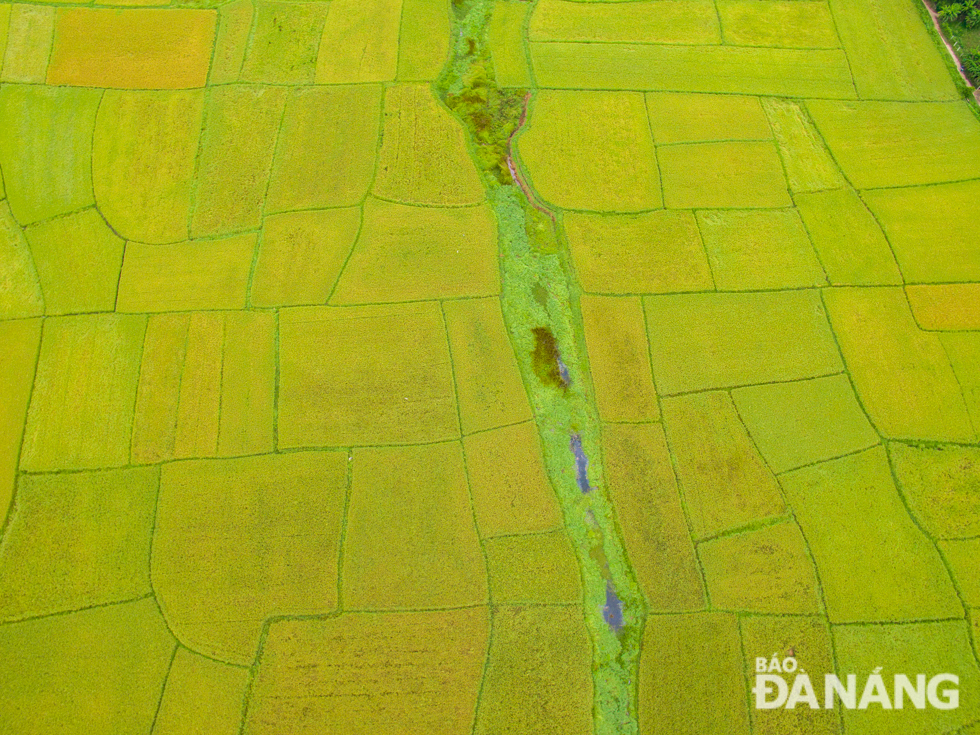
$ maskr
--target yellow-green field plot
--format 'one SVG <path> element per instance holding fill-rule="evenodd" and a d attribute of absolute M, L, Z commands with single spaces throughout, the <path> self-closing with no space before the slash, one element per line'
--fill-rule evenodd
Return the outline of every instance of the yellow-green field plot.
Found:
<path fill-rule="evenodd" d="M 980 122 L 918 0 L 373 0 L 70 0 L 0 4 L 0 735 L 980 735 L 980 224 Z M 822 697 L 822 675 L 945 673 L 960 676 L 958 710 L 756 709 L 755 659 L 795 657 Z"/>
<path fill-rule="evenodd" d="M 278 436 L 281 447 L 336 446 L 434 441 L 458 437 L 460 432 L 447 339 L 441 312 L 436 303 L 422 302 L 414 304 L 383 306 L 299 308 L 282 311 L 280 318 Z"/>
<path fill-rule="evenodd" d="M 353 610 L 379 610 L 453 608 L 487 602 L 487 571 L 477 535 L 460 443 L 454 442 L 402 448 L 356 448 L 353 453 L 353 480 L 342 573 L 344 605 Z"/>
<path fill-rule="evenodd" d="M 338 564 L 342 518 L 347 490 L 347 452 L 312 452 L 221 460 L 197 460 L 167 465 L 162 472 L 154 532 L 151 571 L 154 588 L 171 629 L 184 645 L 196 652 L 231 663 L 250 665 L 255 657 L 264 620 L 274 615 L 331 613 L 338 605 Z"/>
<path fill-rule="evenodd" d="M 330 732 L 420 732 L 448 735 L 472 731 L 490 631 L 486 607 L 450 611 L 395 613 L 355 613 L 322 620 L 288 620 L 272 623 L 259 662 L 243 732 L 252 735 L 309 731 L 310 726 Z"/>
<path fill-rule="evenodd" d="M 542 198 L 559 207 L 582 210 L 632 212 L 659 208 L 662 204 L 659 171 L 642 95 L 631 93 L 556 91 L 540 92 L 535 100 L 529 127 L 519 138 L 519 152 L 533 184 Z"/>

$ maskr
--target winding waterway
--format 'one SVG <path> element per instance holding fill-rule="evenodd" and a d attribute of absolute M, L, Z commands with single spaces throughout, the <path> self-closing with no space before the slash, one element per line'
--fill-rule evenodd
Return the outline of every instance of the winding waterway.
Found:
<path fill-rule="evenodd" d="M 574 544 L 583 582 L 585 620 L 593 642 L 594 726 L 595 735 L 635 735 L 638 731 L 636 713 L 639 644 L 645 613 L 645 605 L 619 534 L 603 479 L 599 420 L 593 396 L 578 301 L 580 290 L 573 277 L 559 213 L 538 198 L 523 172 L 514 145 L 529 118 L 533 117 L 534 91 L 498 88 L 487 43 L 487 30 L 495 5 L 519 0 L 454 0 L 453 54 L 436 86 L 437 94 L 467 129 L 474 159 L 485 180 L 498 224 L 503 314 L 542 439 L 546 469 L 561 504 L 567 530 Z"/>

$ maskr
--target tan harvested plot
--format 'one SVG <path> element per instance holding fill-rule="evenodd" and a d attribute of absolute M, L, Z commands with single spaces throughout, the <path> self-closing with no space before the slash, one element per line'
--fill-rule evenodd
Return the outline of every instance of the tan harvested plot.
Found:
<path fill-rule="evenodd" d="M 45 81 L 46 70 L 52 46 L 56 14 L 56 8 L 19 3 L 11 5 L 8 17 L 8 27 L 4 28 L 6 48 L 0 78 L 1 82 L 19 82 L 39 84 Z"/>
<path fill-rule="evenodd" d="M 150 245 L 133 242 L 127 244 L 120 277 L 117 308 L 121 312 L 150 312 L 245 308 L 249 274 L 256 245 L 256 236 L 249 234 L 217 240 L 201 240 L 168 245 Z"/>
<path fill-rule="evenodd" d="M 774 99 L 767 99 L 762 103 L 778 145 L 790 187 L 793 192 L 807 192 L 838 188 L 847 185 L 837 165 L 830 156 L 822 140 L 799 103 L 794 101 Z"/>
<path fill-rule="evenodd" d="M 626 550 L 650 609 L 657 612 L 698 610 L 706 606 L 703 584 L 685 518 L 663 430 L 659 425 L 622 425 L 606 424 L 603 430 L 604 466 L 610 493 L 624 538 Z"/>
<path fill-rule="evenodd" d="M 377 176 L 372 191 L 379 197 L 409 204 L 459 206 L 478 203 L 484 200 L 485 192 L 475 166 L 469 155 L 463 129 L 460 124 L 437 99 L 429 84 L 404 84 L 390 87 L 385 90 L 383 139 L 378 158 Z"/>
<path fill-rule="evenodd" d="M 942 701 L 949 689 L 959 690 L 959 705 L 953 709 L 937 709 L 927 702 L 925 709 L 919 709 L 905 696 L 902 708 L 886 710 L 874 703 L 865 709 L 842 709 L 846 732 L 858 735 L 877 735 L 895 728 L 894 732 L 963 732 L 957 727 L 976 721 L 980 715 L 980 671 L 971 650 L 967 623 L 958 621 L 924 622 L 891 626 L 833 626 L 833 635 L 840 672 L 869 672 L 881 665 L 886 692 L 894 694 L 893 677 L 900 673 L 907 674 L 914 688 L 917 674 L 924 674 L 927 681 L 942 673 L 954 673 L 959 679 L 958 684 L 938 683 L 937 695 Z M 858 683 L 865 678 L 859 673 Z"/>
<path fill-rule="evenodd" d="M 266 201 L 266 212 L 274 212 L 355 205 L 362 201 L 373 177 L 380 122 L 381 88 L 375 85 L 320 88 L 297 88 L 290 92 L 280 130 L 274 164 Z"/>
<path fill-rule="evenodd" d="M 499 301 L 494 298 L 468 299 L 448 302 L 443 305 L 451 351 L 463 433 L 467 434 L 532 419 L 532 415 L 527 395 L 506 330 Z"/>
<path fill-rule="evenodd" d="M 778 210 L 736 211 L 698 211 L 698 223 L 718 290 L 757 290 L 812 287 L 826 285 L 826 277 L 797 212 L 793 209 Z"/>
<path fill-rule="evenodd" d="M 213 85 L 238 81 L 245 55 L 254 12 L 254 3 L 250 0 L 234 0 L 218 8 L 218 24 L 214 46 L 214 53 L 208 81 Z"/>
<path fill-rule="evenodd" d="M 280 735 L 284 733 L 348 733 L 352 735 L 373 735 L 384 732 L 454 735 L 472 729 L 489 633 L 486 607 L 440 612 L 369 614 L 349 614 L 333 619 L 277 622 L 272 625 L 259 663 L 243 733 L 247 735 Z"/>
<path fill-rule="evenodd" d="M 698 548 L 698 555 L 704 567 L 705 578 L 713 609 L 785 614 L 813 614 L 819 611 L 818 587 L 813 567 L 808 556 L 803 536 L 795 522 L 788 521 L 759 530 L 739 534 L 701 543 Z"/>
<path fill-rule="evenodd" d="M 895 287 L 874 289 L 843 288 L 830 290 L 825 295 L 828 310 L 844 357 L 860 398 L 872 421 L 884 436 L 891 438 L 973 442 L 976 438 L 960 388 L 938 336 L 921 330 L 915 324 L 902 288 Z"/>
<path fill-rule="evenodd" d="M 927 532 L 940 539 L 950 539 L 980 536 L 980 448 L 951 445 L 928 447 L 890 443 L 888 449 L 898 483 L 915 519 Z"/>
<path fill-rule="evenodd" d="M 495 79 L 502 88 L 513 87 L 529 87 L 531 83 L 528 61 L 523 40 L 524 29 L 528 14 L 531 9 L 530 4 L 514 2 L 502 2 L 495 5 L 488 29 L 488 37 L 487 41 L 494 67 Z"/>
<path fill-rule="evenodd" d="M 786 48 L 838 48 L 839 44 L 832 15 L 826 2 L 819 0 L 718 0 L 717 5 L 725 44 L 737 46 L 756 46 Z"/>
<path fill-rule="evenodd" d="M 730 397 L 724 392 L 708 392 L 667 399 L 663 403 L 665 429 L 695 538 L 705 538 L 764 519 L 785 514 L 785 508 L 777 481 L 757 452 L 737 413 Z"/>
<path fill-rule="evenodd" d="M 675 615 L 650 616 L 644 628 L 639 686 L 639 720 L 642 732 L 651 735 L 704 735 L 708 733 L 725 733 L 729 735 L 747 735 L 750 731 L 738 624 L 734 615 L 719 612 Z"/>
<path fill-rule="evenodd" d="M 364 207 L 364 217 L 359 236 L 331 299 L 330 304 L 377 303 L 474 296 L 489 296 L 500 292 L 500 282 L 496 224 L 491 206 L 441 208 L 410 206 L 369 198 Z"/>
<path fill-rule="evenodd" d="M 382 610 L 459 607 L 487 603 L 487 571 L 476 530 L 460 443 L 450 443 L 398 448 L 358 448 L 354 450 L 352 495 L 347 520 L 342 575 L 344 608 Z"/>
<path fill-rule="evenodd" d="M 674 46 L 549 42 L 530 44 L 533 66 L 538 84 L 544 88 L 631 90 L 684 92 L 711 92 L 839 99 L 856 98 L 846 58 L 842 51 L 756 48 L 724 46 Z"/>
<path fill-rule="evenodd" d="M 97 206 L 112 228 L 123 238 L 149 243 L 174 243 L 187 239 L 191 192 L 203 112 L 204 91 L 109 91 L 105 92 L 96 119 L 92 159 L 92 175 Z"/>
<path fill-rule="evenodd" d="M 787 184 L 779 157 L 773 144 L 765 142 L 717 142 L 712 143 L 684 144 L 659 148 L 658 155 L 662 169 L 665 205 L 670 208 L 763 208 L 788 206 L 792 203 L 787 190 Z"/>
<path fill-rule="evenodd" d="M 43 293 L 47 294 L 45 309 L 47 314 L 111 311 L 115 308 L 117 288 L 125 243 L 111 231 L 97 211 L 91 208 L 79 212 L 32 226 L 26 232 Z"/>
<path fill-rule="evenodd" d="M 269 616 L 328 613 L 337 607 L 337 579 L 342 515 L 347 487 L 347 455 L 343 452 L 307 452 L 223 460 L 196 460 L 163 466 L 152 553 L 152 582 L 167 620 L 183 644 L 194 651 L 232 663 L 249 665 L 255 656 L 263 623 Z"/>
<path fill-rule="evenodd" d="M 253 313 L 170 315 L 153 316 L 149 319 L 137 397 L 132 446 L 133 461 L 137 463 L 183 458 L 256 454 L 273 450 L 274 337 L 274 315 Z"/>
<path fill-rule="evenodd" d="M 175 89 L 203 87 L 207 80 L 217 19 L 216 11 L 174 8 L 163 11 L 151 9 L 61 8 L 58 12 L 54 44 L 47 72 L 47 84 L 132 89 Z"/>
<path fill-rule="evenodd" d="M 590 644 L 581 610 L 576 607 L 535 607 L 507 606 L 494 609 L 492 640 L 474 733 L 478 735 L 518 735 L 531 732 L 552 735 L 587 735 L 592 732 L 592 685 Z"/>
<path fill-rule="evenodd" d="M 399 81 L 434 81 L 440 74 L 449 56 L 451 32 L 450 27 L 451 11 L 447 0 L 402 0 L 401 7 L 400 41 L 398 45 L 398 56 L 397 77 Z M 354 7 L 361 8 L 366 4 L 359 1 Z M 377 35 L 377 28 L 373 25 L 373 33 Z M 498 68 L 496 80 L 500 80 Z M 371 18 L 372 23 L 376 23 L 376 18 Z M 346 38 L 344 44 L 350 43 Z"/>
<path fill-rule="evenodd" d="M 6 192 L 12 212 L 22 226 L 80 209 L 93 203 L 92 182 L 92 135 L 102 93 L 98 91 L 5 84 L 0 90 L 0 126 L 5 132 L 0 138 L 0 160 Z"/>
<path fill-rule="evenodd" d="M 829 2 L 843 47 L 846 51 L 858 93 L 862 99 L 908 100 L 951 100 L 959 97 L 941 50 L 931 37 L 913 0 L 830 0 Z"/>
<path fill-rule="evenodd" d="M 316 84 L 342 84 L 392 81 L 395 77 L 399 58 L 399 34 L 403 5 L 413 0 L 332 0 L 329 5 L 316 59 Z M 448 24 L 444 29 L 448 36 Z"/>
<path fill-rule="evenodd" d="M 919 185 L 975 178 L 980 164 L 980 121 L 974 116 L 966 102 L 935 103 L 881 102 L 839 102 L 812 100 L 807 106 L 816 124 L 846 176 L 857 189 Z"/>
<path fill-rule="evenodd" d="M 13 319 L 40 316 L 45 313 L 45 308 L 42 290 L 29 245 L 22 230 L 14 219 L 6 202 L 0 203 L 0 319 Z"/>
<path fill-rule="evenodd" d="M 239 735 L 243 702 L 248 679 L 248 670 L 216 662 L 190 652 L 184 648 L 178 648 L 169 672 L 154 724 L 153 735 L 198 735 L 204 731 L 212 735 Z"/>
<path fill-rule="evenodd" d="M 482 538 L 508 534 L 532 533 L 555 529 L 562 525 L 562 518 L 555 493 L 545 473 L 541 444 L 534 423 L 527 422 L 465 437 L 463 441 L 476 521 Z"/>
<path fill-rule="evenodd" d="M 742 616 L 739 621 L 746 666 L 746 681 L 751 688 L 755 683 L 755 659 L 765 657 L 769 660 L 775 655 L 782 659 L 789 655 L 795 657 L 810 677 L 820 700 L 823 696 L 822 685 L 825 675 L 835 673 L 830 630 L 825 621 L 818 617 L 786 616 L 753 616 Z M 795 708 L 755 709 L 752 714 L 755 734 L 763 735 L 840 735 L 839 715 L 832 709 L 812 709 L 800 702 Z"/>
<path fill-rule="evenodd" d="M 18 461 L 41 336 L 41 320 L 0 321 L 0 522 L 5 522 L 15 488 Z"/>
<path fill-rule="evenodd" d="M 772 133 L 758 98 L 730 95 L 684 94 L 664 92 L 651 92 L 646 94 L 647 107 L 654 139 L 658 145 L 674 143 L 735 140 L 768 140 L 772 138 Z"/>
<path fill-rule="evenodd" d="M 661 394 L 808 378 L 840 372 L 843 367 L 818 295 L 809 291 L 743 294 L 684 294 L 646 297 L 644 301 L 651 344 L 655 381 Z"/>
<path fill-rule="evenodd" d="M 6 530 L 0 557 L 0 584 L 6 591 L 0 603 L 0 619 L 7 621 L 135 599 L 150 593 L 149 565 L 150 545 L 159 474 L 153 468 L 24 477 L 19 483 L 15 511 Z"/>
<path fill-rule="evenodd" d="M 654 2 L 571 3 L 564 0 L 542 0 L 535 5 L 528 31 L 530 41 L 569 41 L 662 44 L 717 44 L 721 41 L 716 10 L 711 0 L 658 0 Z"/>
<path fill-rule="evenodd" d="M 972 281 L 980 281 L 980 223 L 971 211 L 980 193 L 980 180 L 934 186 L 865 192 L 864 197 L 884 228 L 907 281 L 922 283 Z"/>
<path fill-rule="evenodd" d="M 487 563 L 490 582 L 491 597 L 495 605 L 517 603 L 574 603 L 582 600 L 582 588 L 579 569 L 571 543 L 563 529 L 552 533 L 505 537 L 489 540 L 486 544 Z"/>
<path fill-rule="evenodd" d="M 784 490 L 806 537 L 823 587 L 829 619 L 834 623 L 903 621 L 962 616 L 962 606 L 935 546 L 913 523 L 893 483 L 884 449 L 879 447 L 858 454 L 789 473 L 781 478 Z"/>
<path fill-rule="evenodd" d="M 638 297 L 610 297 L 582 296 L 581 307 L 591 375 L 599 414 L 604 421 L 638 421 L 659 419 L 659 408 L 651 370 L 642 304 Z"/>
<path fill-rule="evenodd" d="M 837 457 L 876 445 L 880 439 L 859 405 L 847 375 L 839 375 L 809 380 L 756 386 L 737 389 L 731 393 L 737 409 L 755 443 L 771 468 L 777 473 Z"/>
<path fill-rule="evenodd" d="M 658 211 L 633 215 L 602 215 L 571 213 L 565 215 L 564 224 L 576 271 L 584 291 L 596 293 L 663 293 L 708 290 L 713 289 L 713 281 L 694 216 L 689 212 Z"/>
<path fill-rule="evenodd" d="M 249 47 L 242 68 L 241 78 L 246 81 L 294 84 L 310 84 L 317 70 L 318 51 L 321 35 L 329 8 L 328 4 L 316 2 L 255 2 L 255 14 Z"/>
<path fill-rule="evenodd" d="M 263 222 L 263 230 L 252 281 L 251 302 L 256 306 L 318 305 L 325 304 L 349 255 L 361 226 L 361 209 L 357 207 L 302 211 L 267 216 Z"/>
<path fill-rule="evenodd" d="M 844 188 L 835 190 L 798 194 L 794 197 L 798 209 L 823 266 L 832 285 L 893 285 L 902 283 L 902 277 L 889 244 L 874 217 L 853 189 Z"/>
<path fill-rule="evenodd" d="M 628 212 L 654 209 L 662 206 L 659 171 L 642 94 L 628 93 L 545 90 L 538 93 L 529 116 L 529 126 L 519 139 L 520 154 L 537 192 L 544 200 L 567 209 Z"/>
<path fill-rule="evenodd" d="M 262 223 L 261 214 L 269 178 L 275 142 L 282 116 L 286 93 L 280 88 L 231 85 L 212 89 L 206 105 L 200 155 L 197 166 L 194 213 L 191 222 L 192 237 L 226 234 L 257 229 Z"/>
<path fill-rule="evenodd" d="M 46 319 L 37 373 L 28 416 L 20 468 L 33 471 L 68 469 L 91 469 L 129 464 L 129 444 L 146 317 L 105 315 L 53 317 Z"/>
<path fill-rule="evenodd" d="M 965 284 L 919 285 L 906 286 L 906 294 L 916 322 L 925 330 L 969 330 L 976 331 L 980 330 L 980 284 Z"/>
<path fill-rule="evenodd" d="M 280 312 L 280 354 L 279 447 L 348 446 L 352 444 L 409 443 L 457 438 L 459 429 L 446 335 L 438 305 L 431 303 L 383 306 L 300 308 Z"/>
<path fill-rule="evenodd" d="M 7 732 L 28 735 L 83 732 L 89 735 L 112 735 L 150 731 L 175 644 L 154 602 L 150 599 L 0 626 L 0 648 L 6 652 L 0 661 L 0 721 Z"/>

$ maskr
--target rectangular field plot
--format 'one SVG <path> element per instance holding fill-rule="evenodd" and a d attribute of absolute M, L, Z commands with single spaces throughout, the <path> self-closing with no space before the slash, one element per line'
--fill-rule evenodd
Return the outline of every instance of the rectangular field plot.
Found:
<path fill-rule="evenodd" d="M 791 48 L 838 48 L 839 42 L 829 7 L 825 1 L 797 0 L 720 0 L 717 4 L 725 43 L 734 45 Z"/>
<path fill-rule="evenodd" d="M 846 58 L 841 50 L 813 50 L 704 46 L 660 46 L 613 43 L 546 43 L 532 42 L 530 46 L 533 65 L 539 86 L 550 88 L 668 91 L 687 92 L 715 92 L 839 99 L 856 99 Z"/>
<path fill-rule="evenodd" d="M 717 14 L 713 3 L 705 0 L 657 0 L 653 2 L 635 2 L 587 4 L 571 3 L 561 0 L 543 0 L 535 6 L 529 27 L 529 38 L 533 41 L 567 41 L 684 44 L 718 44 L 721 40 Z M 507 3 L 498 3 L 497 8 Z"/>
<path fill-rule="evenodd" d="M 840 38 L 849 60 L 857 90 L 862 99 L 938 100 L 958 98 L 957 92 L 938 46 L 933 41 L 915 6 L 918 0 L 829 0 Z"/>
<path fill-rule="evenodd" d="M 940 103 L 867 102 L 847 103 L 812 101 L 806 104 L 816 124 L 846 176 L 857 189 L 919 185 L 975 178 L 980 170 L 980 123 L 965 102 Z"/>

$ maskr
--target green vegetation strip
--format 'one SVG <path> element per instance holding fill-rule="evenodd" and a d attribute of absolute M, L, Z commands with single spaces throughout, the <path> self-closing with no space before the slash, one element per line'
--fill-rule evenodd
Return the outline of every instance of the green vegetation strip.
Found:
<path fill-rule="evenodd" d="M 591 387 L 578 302 L 579 290 L 571 274 L 567 245 L 561 232 L 560 217 L 539 203 L 522 177 L 510 144 L 519 132 L 534 100 L 529 90 L 501 89 L 496 83 L 486 35 L 495 5 L 517 0 L 454 0 L 453 54 L 436 86 L 437 94 L 463 123 L 469 134 L 475 160 L 485 180 L 498 223 L 504 317 L 542 437 L 547 471 L 562 504 L 567 530 L 574 543 L 583 578 L 585 619 L 594 645 L 594 732 L 598 735 L 637 733 L 636 702 L 639 645 L 646 609 L 614 520 L 613 509 L 604 488 L 600 448 L 600 428 Z M 579 442 L 588 462 L 589 492 L 582 492 L 574 450 Z M 609 592 L 618 597 L 622 606 L 622 627 L 610 626 Z"/>

